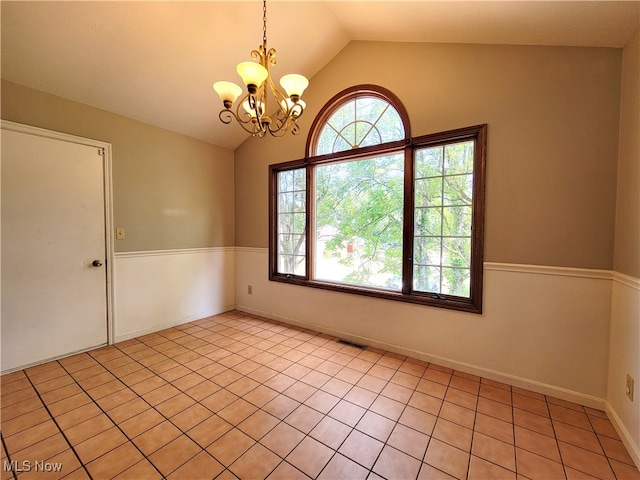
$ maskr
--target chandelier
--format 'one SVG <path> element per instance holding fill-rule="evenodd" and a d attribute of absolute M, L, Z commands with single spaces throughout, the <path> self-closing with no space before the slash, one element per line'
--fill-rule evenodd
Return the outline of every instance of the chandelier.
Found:
<path fill-rule="evenodd" d="M 266 0 L 263 0 L 263 43 L 258 49 L 251 51 L 251 57 L 258 62 L 251 61 L 243 62 L 237 65 L 237 72 L 242 79 L 247 89 L 247 93 L 240 100 L 234 109 L 234 104 L 243 91 L 241 87 L 232 82 L 224 81 L 217 81 L 213 86 L 223 103 L 224 109 L 220 111 L 219 118 L 223 123 L 230 124 L 234 118 L 242 128 L 253 136 L 264 137 L 267 132 L 273 136 L 278 137 L 285 135 L 289 130 L 294 135 L 299 133 L 299 128 L 296 121 L 302 114 L 306 105 L 300 98 L 309 82 L 304 76 L 296 74 L 284 75 L 280 80 L 280 84 L 286 93 L 286 96 L 276 87 L 269 73 L 269 67 L 276 64 L 276 50 L 267 48 L 266 5 Z M 269 114 L 270 102 L 275 101 L 276 109 Z"/>

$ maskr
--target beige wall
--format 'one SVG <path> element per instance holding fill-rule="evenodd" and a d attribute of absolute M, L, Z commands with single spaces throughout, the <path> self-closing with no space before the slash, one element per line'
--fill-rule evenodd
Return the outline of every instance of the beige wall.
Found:
<path fill-rule="evenodd" d="M 615 270 L 631 277 L 621 276 L 614 284 L 612 298 L 607 399 L 613 410 L 627 430 L 622 436 L 640 467 L 640 257 L 640 74 L 640 30 L 638 30 L 624 49 L 620 125 L 620 145 L 614 266 Z M 634 402 L 630 401 L 625 395 L 626 377 L 627 373 L 635 380 Z"/>
<path fill-rule="evenodd" d="M 112 143 L 112 163 L 114 226 L 126 228 L 126 239 L 114 241 L 116 252 L 231 246 L 235 244 L 234 229 L 234 179 L 233 152 L 178 134 L 3 80 L 1 91 L 1 118 L 7 120 Z"/>
<path fill-rule="evenodd" d="M 312 79 L 305 97 L 308 109 L 301 123 L 302 135 L 282 139 L 248 140 L 236 152 L 236 245 L 265 248 L 268 244 L 267 219 L 267 168 L 269 164 L 302 157 L 310 124 L 320 108 L 337 92 L 353 84 L 374 83 L 387 88 L 399 96 L 409 113 L 413 136 L 484 123 L 488 124 L 486 235 L 485 261 L 606 269 L 612 269 L 616 193 L 621 49 L 352 42 Z"/>
<path fill-rule="evenodd" d="M 620 125 L 620 139 L 618 167 L 617 210 L 616 212 L 614 270 L 640 279 L 640 46 L 640 30 L 638 30 L 625 48 L 624 52 L 622 70 L 622 83 Z"/>

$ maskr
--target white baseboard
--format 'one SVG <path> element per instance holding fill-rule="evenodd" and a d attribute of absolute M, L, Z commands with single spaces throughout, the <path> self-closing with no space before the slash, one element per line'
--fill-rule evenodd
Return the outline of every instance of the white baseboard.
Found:
<path fill-rule="evenodd" d="M 630 455 L 638 468 L 640 469 L 640 447 L 634 442 L 632 437 L 626 428 L 616 412 L 608 401 L 605 405 L 605 411 L 607 414 L 617 432 Z"/>
<path fill-rule="evenodd" d="M 60 359 L 86 352 L 103 347 L 107 345 L 107 343 L 104 343 L 86 348 L 79 350 L 70 352 L 60 355 L 42 360 L 24 365 L 3 370 L 0 371 L 0 375 L 4 375 L 25 369 L 25 370 L 31 367 L 39 365 Z"/>
<path fill-rule="evenodd" d="M 356 343 L 382 349 L 460 371 L 529 390 L 539 393 L 604 411 L 607 401 L 604 399 L 559 387 L 484 368 L 442 357 L 432 355 L 400 346 L 383 342 L 363 336 L 354 335 L 349 333 L 325 327 L 321 325 L 313 324 L 253 309 L 237 304 L 234 309 L 247 313 L 260 316 L 284 323 L 306 328 Z"/>

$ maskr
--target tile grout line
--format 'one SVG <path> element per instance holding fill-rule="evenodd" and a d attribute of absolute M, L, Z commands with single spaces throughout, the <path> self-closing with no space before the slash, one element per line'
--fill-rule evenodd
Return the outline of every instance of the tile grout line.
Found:
<path fill-rule="evenodd" d="M 472 457 L 473 457 L 472 451 L 473 451 L 475 427 L 476 422 L 478 405 L 480 397 L 481 380 L 478 383 L 478 389 L 477 396 L 474 409 L 474 417 L 473 426 L 471 429 L 471 441 L 469 447 L 469 459 L 467 467 L 467 474 L 466 476 L 468 480 L 470 474 Z"/>
<path fill-rule="evenodd" d="M 83 462 L 80 458 L 77 452 L 60 426 L 57 420 L 50 410 L 48 405 L 43 400 L 40 393 L 35 385 L 32 380 L 28 372 L 24 370 L 25 377 L 26 377 L 42 404 L 45 409 L 63 437 L 78 460 L 81 466 L 87 474 L 90 479 L 93 478 Z M 68 373 L 61 364 L 57 361 L 55 361 L 64 371 Z"/>
<path fill-rule="evenodd" d="M 4 436 L 0 430 L 0 442 L 1 442 L 5 452 L 7 460 L 11 463 L 9 464 L 12 465 L 11 458 L 5 442 Z M 16 476 L 15 472 L 12 467 L 10 471 L 13 479 L 16 480 Z M 6 470 L 5 465 L 1 466 L 5 472 Z"/>
<path fill-rule="evenodd" d="M 439 419 L 440 419 L 440 415 L 446 396 L 448 392 L 451 387 L 451 383 L 453 376 L 454 370 L 452 370 L 448 381 L 446 387 L 444 394 L 443 393 L 442 403 L 436 415 L 436 421 L 426 449 L 425 451 L 423 463 L 430 464 L 426 463 L 426 458 L 429 447 L 434 437 L 433 434 L 434 433 Z M 448 443 L 443 441 L 436 438 L 439 441 L 448 445 Z M 453 475 L 451 475 L 447 472 L 444 473 L 453 477 Z M 464 477 L 468 477 L 468 466 L 467 469 L 467 475 Z M 457 448 L 453 444 L 452 447 Z M 441 472 L 443 470 L 437 469 Z M 432 467 L 437 468 L 438 467 Z"/>
<path fill-rule="evenodd" d="M 617 479 L 618 477 L 608 455 L 606 455 L 606 451 L 602 442 L 599 435 L 598 435 L 592 422 L 591 418 L 587 413 L 587 418 L 593 430 L 593 432 L 598 442 L 598 444 L 602 450 L 609 466 L 609 467 L 613 473 L 615 478 Z"/>
<path fill-rule="evenodd" d="M 545 406 L 549 415 L 549 418 L 554 436 L 556 446 L 561 463 L 564 474 L 566 479 L 568 478 L 567 471 L 567 466 L 564 461 L 560 447 L 555 425 L 553 421 L 554 420 L 551 414 L 551 409 L 550 409 L 548 400 L 546 395 L 544 395 Z"/>
<path fill-rule="evenodd" d="M 516 425 L 514 399 L 514 394 L 513 389 L 510 385 L 509 392 L 509 396 L 511 404 L 511 419 L 513 439 L 513 447 L 514 463 L 514 467 L 516 475 L 517 479 L 519 474 L 518 469 L 518 461 L 516 435 Z"/>
<path fill-rule="evenodd" d="M 133 445 L 142 455 L 144 459 L 147 459 L 146 455 L 133 443 L 132 439 L 129 438 L 121 428 L 118 422 L 117 422 L 104 410 L 102 406 L 98 404 L 97 400 L 83 387 L 73 375 L 73 373 L 79 372 L 86 369 L 81 369 L 76 371 L 77 372 L 69 372 L 65 366 L 61 364 L 60 363 L 61 366 L 74 381 L 79 387 L 82 391 L 84 393 L 91 399 L 93 404 L 95 404 L 98 409 L 105 415 L 124 436 L 129 442 L 133 444 Z M 74 452 L 87 472 L 91 479 L 92 478 L 87 468 L 88 464 L 106 455 L 115 449 L 120 447 L 120 445 L 117 446 L 105 452 L 101 455 L 92 460 L 85 465 L 84 463 L 79 457 L 74 447 Z M 98 363 L 101 367 L 108 371 L 112 376 L 113 374 L 109 371 L 111 370 L 106 369 L 102 364 L 91 355 L 87 352 L 86 352 L 91 358 L 93 360 Z M 123 383 L 120 378 L 114 376 L 114 377 L 124 385 L 124 381 Z M 152 462 L 148 462 L 151 463 L 154 468 L 160 473 L 159 471 Z M 82 422 L 81 422 L 76 425 L 79 425 L 85 421 L 91 420 L 92 419 L 87 419 Z M 116 476 L 120 474 L 124 472 L 117 472 Z M 105 384 L 103 383 L 104 384 L 97 385 L 94 387 L 98 387 Z M 79 443 L 82 443 L 87 440 L 82 440 L 84 441 Z M 87 367 L 87 369 L 91 368 L 93 367 Z M 67 440 L 70 445 L 72 444 Z M 134 465 L 138 463 L 140 462 L 136 462 Z M 108 396 L 107 394 L 105 397 Z M 94 418 L 96 417 L 91 417 Z M 74 427 L 76 426 L 75 424 Z M 126 467 L 129 468 L 131 467 Z"/>
<path fill-rule="evenodd" d="M 517 451 L 519 447 L 517 445 L 516 427 L 516 423 L 515 414 L 516 416 L 515 396 L 516 392 L 511 387 L 511 407 L 513 428 L 514 450 L 515 461 L 516 467 L 516 474 L 523 474 L 519 471 L 518 464 L 518 460 Z M 524 428 L 523 426 L 519 428 Z M 525 411 L 527 410 L 522 410 Z M 534 412 L 529 412 L 532 413 Z M 529 452 L 532 453 L 534 452 Z"/>
<path fill-rule="evenodd" d="M 142 455 L 144 459 L 148 461 L 159 474 L 164 478 L 166 477 L 149 458 L 151 455 L 175 440 L 173 439 L 152 452 L 150 455 L 146 455 L 130 437 L 124 432 L 120 426 L 120 422 L 116 422 L 109 414 L 108 412 L 103 409 L 91 395 L 89 392 L 85 391 L 83 387 L 81 386 L 87 395 L 89 395 L 93 400 L 93 401 L 100 409 L 114 424 L 128 440 Z M 182 434 L 186 436 L 192 441 L 199 447 L 201 451 L 207 451 L 203 448 L 180 427 L 173 422 L 166 415 L 161 412 L 157 410 L 156 406 L 150 404 L 144 397 L 130 387 L 146 380 L 142 380 L 130 386 L 123 382 L 121 378 L 114 375 L 114 377 L 124 385 L 125 389 L 127 389 L 136 395 L 137 398 L 145 402 L 149 407 L 151 409 L 155 411 L 164 418 L 179 430 Z M 136 363 L 142 366 L 141 370 L 145 369 L 151 372 L 156 376 L 161 377 L 154 372 L 147 366 L 141 363 L 136 359 L 130 356 L 130 355 L 114 345 L 113 346 L 120 352 L 125 356 L 129 358 L 134 362 L 131 363 Z M 94 361 L 95 361 L 108 371 L 112 376 L 113 374 L 109 368 L 104 366 L 102 362 L 94 356 L 90 355 Z M 196 456 L 189 458 L 182 464 L 176 467 L 171 473 L 180 468 Z M 155 425 L 135 436 L 137 437 L 147 432 L 153 428 L 155 428 Z M 145 412 L 141 412 L 125 420 L 126 421 L 139 415 Z M 129 400 L 113 408 L 114 409 L 129 402 Z M 177 394 L 163 401 L 169 400 L 179 394 Z M 174 416 L 180 413 L 184 410 L 173 415 Z M 171 382 L 167 382 L 168 384 L 172 384 Z M 147 393 L 157 389 L 153 389 Z M 105 455 L 109 452 L 104 452 L 106 453 L 102 455 Z M 162 388 L 161 386 L 156 388 Z M 124 472 L 120 472 L 119 475 Z M 95 386 L 97 387 L 101 385 Z M 162 380 L 166 381 L 165 379 Z"/>
<path fill-rule="evenodd" d="M 141 453 L 143 459 L 147 460 L 160 475 L 164 478 L 165 476 L 158 469 L 153 462 L 151 462 L 146 454 L 140 450 L 140 448 L 134 443 L 132 438 L 123 431 L 120 425 L 121 422 L 116 422 L 103 407 L 99 404 L 97 399 L 94 398 L 88 390 L 92 389 L 86 389 L 81 385 L 79 383 L 75 378 L 71 372 L 70 372 L 63 366 L 62 366 L 78 385 L 87 396 L 92 399 L 93 404 L 95 404 L 100 410 L 118 429 L 124 436 L 128 441 L 130 443 Z M 121 378 L 113 374 L 109 368 L 105 367 L 96 357 L 90 354 L 90 352 L 86 352 L 91 358 L 94 361 L 112 375 L 114 376 L 114 378 L 120 382 L 125 388 L 129 390 L 133 393 L 140 399 L 149 405 L 150 409 L 154 409 L 157 413 L 164 417 L 167 421 L 171 421 L 165 417 L 162 413 L 156 410 L 154 406 L 150 405 L 145 399 L 136 392 L 130 388 L 130 386 L 123 382 Z M 133 360 L 133 362 L 140 364 L 143 367 L 141 370 L 147 367 L 137 361 L 137 360 L 130 356 L 126 352 L 122 352 L 119 348 L 118 350 L 125 356 Z M 112 449 L 105 452 L 103 454 L 89 462 L 90 463 L 106 455 L 120 446 L 120 444 Z M 114 409 L 131 401 L 131 400 L 124 402 L 120 405 L 113 407 Z M 97 385 L 91 388 L 97 388 L 109 382 L 104 382 L 103 384 Z M 140 434 L 144 433 L 154 427 L 150 427 L 149 429 L 142 432 Z M 82 369 L 72 373 L 76 373 L 87 369 Z M 125 470 L 116 474 L 116 476 L 122 474 Z M 100 398 L 104 398 L 112 394 L 110 394 Z M 129 418 L 133 418 L 138 415 L 134 415 L 134 416 Z M 88 369 L 93 367 L 87 367 Z M 154 454 L 156 450 L 152 452 Z M 109 346 L 105 348 L 112 347 Z M 134 465 L 138 463 L 137 461 Z M 161 447 L 159 447 L 158 451 Z M 134 373 L 136 372 L 131 372 Z M 139 383 L 141 382 L 136 382 Z M 116 393 L 118 392 L 113 392 Z M 86 419 L 89 420 L 91 419 Z M 84 422 L 79 422 L 82 423 Z M 132 467 L 127 467 L 130 468 Z"/>

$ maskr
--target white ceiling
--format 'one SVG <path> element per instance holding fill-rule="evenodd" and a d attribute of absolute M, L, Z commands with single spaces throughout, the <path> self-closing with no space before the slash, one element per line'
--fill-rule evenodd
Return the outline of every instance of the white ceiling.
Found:
<path fill-rule="evenodd" d="M 249 52 L 262 43 L 262 1 L 250 1 L 34 2 L 0 2 L 2 77 L 8 80 L 232 149 L 241 144 L 248 136 L 236 125 L 222 125 L 218 118 L 221 103 L 211 87 L 214 81 L 224 79 L 236 81 L 235 64 L 250 59 Z M 274 69 L 274 76 L 296 72 L 311 77 L 352 40 L 623 47 L 639 26 L 640 1 L 356 1 L 296 1 L 268 0 L 268 43 L 278 51 L 278 63 Z"/>

